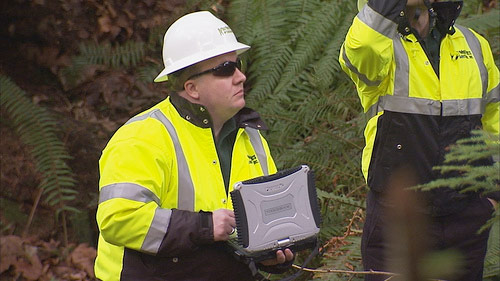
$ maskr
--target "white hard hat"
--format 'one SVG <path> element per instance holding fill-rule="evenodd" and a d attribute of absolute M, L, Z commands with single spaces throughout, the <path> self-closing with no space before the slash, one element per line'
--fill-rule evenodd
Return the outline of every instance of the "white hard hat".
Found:
<path fill-rule="evenodd" d="M 201 11 L 188 14 L 180 18 L 171 25 L 166 32 L 164 37 L 163 52 L 163 60 L 165 68 L 154 80 L 154 82 L 162 82 L 168 80 L 167 75 L 186 67 L 207 59 L 223 54 L 234 51 L 240 54 L 247 50 L 251 47 L 238 42 L 233 32 L 228 25 L 207 11 Z"/>

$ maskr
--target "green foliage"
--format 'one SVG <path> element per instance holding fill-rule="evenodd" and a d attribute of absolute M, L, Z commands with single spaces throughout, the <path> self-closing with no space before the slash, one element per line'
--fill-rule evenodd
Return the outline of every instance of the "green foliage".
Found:
<path fill-rule="evenodd" d="M 356 1 L 286 0 L 232 0 L 228 9 L 226 21 L 233 29 L 239 40 L 250 45 L 251 49 L 243 55 L 247 62 L 247 105 L 258 110 L 270 127 L 266 137 L 279 169 L 290 167 L 302 163 L 308 164 L 315 172 L 323 219 L 321 238 L 327 239 L 345 232 L 348 218 L 356 208 L 363 208 L 367 188 L 360 170 L 360 162 L 365 121 L 354 86 L 340 68 L 338 61 L 339 49 L 357 11 Z M 471 27 L 488 38 L 497 62 L 499 53 L 498 38 L 499 29 L 498 10 L 493 10 L 487 14 L 475 15 L 481 11 L 482 1 L 466 2 L 460 24 Z M 352 247 L 346 256 L 322 259 L 323 268 L 345 269 L 346 258 L 357 270 L 361 269 L 359 243 L 354 242 L 345 247 Z M 325 274 L 329 280 L 346 280 L 346 275 Z"/>
<path fill-rule="evenodd" d="M 232 26 L 240 40 L 252 46 L 247 55 L 250 59 L 247 74 L 247 85 L 249 89 L 247 101 L 250 107 L 257 108 L 271 128 L 266 136 L 270 144 L 278 166 L 284 168 L 303 163 L 309 164 L 316 171 L 317 185 L 323 190 L 343 195 L 348 187 L 357 187 L 363 185 L 363 179 L 359 171 L 359 152 L 363 146 L 362 131 L 364 124 L 360 106 L 352 84 L 341 71 L 337 60 L 340 46 L 348 27 L 354 16 L 355 6 L 351 1 L 285 1 L 237 1 L 232 2 L 228 11 Z"/>
<path fill-rule="evenodd" d="M 469 1 L 464 1 L 464 5 L 463 5 L 461 13 L 461 17 L 468 17 L 466 16 L 480 14 L 482 13 L 483 1 L 481 0 L 467 0 Z"/>
<path fill-rule="evenodd" d="M 324 260 L 324 266 L 321 268 L 328 269 L 346 269 L 346 271 L 355 271 L 359 272 L 364 270 L 359 262 L 361 259 L 361 255 L 359 250 L 361 247 L 361 236 L 349 236 L 342 242 L 346 244 L 339 248 L 338 252 L 343 254 L 330 257 Z M 314 276 L 319 280 L 340 281 L 348 280 L 352 280 L 357 281 L 364 280 L 364 275 L 359 274 L 345 273 L 330 273 L 326 274 L 318 273 Z M 346 264 L 354 264 L 357 265 L 351 268 L 346 268 Z"/>
<path fill-rule="evenodd" d="M 141 62 L 145 54 L 145 44 L 142 42 L 137 42 L 129 41 L 122 45 L 119 45 L 113 48 L 108 44 L 100 45 L 94 44 L 80 45 L 80 54 L 79 58 L 90 64 L 99 64 L 113 67 L 115 68 L 121 66 L 134 66 Z"/>
<path fill-rule="evenodd" d="M 416 187 L 417 188 L 425 191 L 441 187 L 450 187 L 458 190 L 462 193 L 471 192 L 479 192 L 486 196 L 491 192 L 500 192 L 500 162 L 496 161 L 493 165 L 489 165 L 487 161 L 483 163 L 480 161 L 492 157 L 498 158 L 500 155 L 500 142 L 498 142 L 498 137 L 491 135 L 484 131 L 472 131 L 472 137 L 457 141 L 456 145 L 451 146 L 449 151 L 445 156 L 444 165 L 433 167 L 444 175 L 453 175 L 438 179 L 426 184 Z M 500 211 L 497 210 L 494 217 L 484 227 L 491 227 L 494 221 L 500 221 Z"/>
<path fill-rule="evenodd" d="M 39 187 L 44 193 L 45 197 L 44 201 L 49 205 L 54 207 L 56 211 L 56 218 L 58 218 L 60 213 L 64 211 L 69 211 L 76 212 L 77 210 L 69 205 L 77 193 L 73 188 L 75 184 L 74 175 L 66 162 L 70 157 L 63 143 L 58 138 L 57 133 L 59 133 L 58 125 L 56 120 L 46 109 L 31 102 L 24 91 L 20 88 L 6 76 L 0 75 L 0 106 L 2 110 L 2 122 L 6 122 L 5 117 L 9 120 L 8 124 L 10 124 L 20 138 L 21 142 L 28 147 L 36 165 L 36 170 L 41 174 L 41 180 Z"/>
<path fill-rule="evenodd" d="M 471 28 L 477 32 L 486 35 L 493 31 L 500 26 L 498 19 L 500 15 L 500 9 L 493 9 L 487 13 L 481 14 L 474 14 L 465 16 L 463 15 L 458 19 L 457 23 Z"/>
<path fill-rule="evenodd" d="M 500 164 L 497 160 L 493 165 L 483 164 L 478 164 L 480 160 L 491 157 L 498 158 L 500 155 L 500 143 L 497 137 L 491 135 L 483 131 L 473 131 L 473 136 L 470 138 L 459 140 L 456 145 L 451 146 L 450 151 L 445 156 L 445 160 L 443 165 L 434 167 L 443 174 L 451 174 L 455 176 L 435 180 L 427 184 L 416 187 L 417 189 L 426 190 L 442 187 L 450 187 L 459 190 L 463 193 L 473 191 L 482 193 L 485 197 L 489 192 L 500 192 Z M 496 280 L 500 274 L 500 246 L 499 237 L 500 209 L 497 208 L 493 217 L 479 231 L 483 231 L 491 226 L 491 232 L 489 242 L 487 255 L 485 259 L 484 276 L 485 280 Z"/>
<path fill-rule="evenodd" d="M 247 76 L 247 106 L 257 109 L 271 129 L 265 134 L 279 170 L 301 164 L 308 164 L 315 172 L 315 178 L 321 205 L 323 221 L 320 237 L 324 242 L 334 236 L 341 236 L 346 230 L 347 220 L 357 208 L 364 208 L 364 195 L 367 189 L 360 168 L 360 155 L 363 145 L 362 133 L 365 121 L 355 89 L 351 82 L 341 70 L 338 61 L 339 50 L 356 11 L 356 3 L 348 0 L 339 1 L 299 0 L 279 1 L 233 0 L 228 10 L 228 22 L 241 41 L 250 45 L 251 49 L 244 54 L 248 59 Z M 350 259 L 360 269 L 360 250 L 359 243 L 353 243 L 352 249 L 341 258 Z M 347 269 L 344 263 L 339 261 L 338 268 Z M 334 261 L 321 259 L 330 265 Z"/>
<path fill-rule="evenodd" d="M 498 281 L 500 276 L 500 221 L 497 220 L 492 227 L 488 243 L 488 250 L 485 259 L 483 277 L 483 281 Z"/>
<path fill-rule="evenodd" d="M 112 46 L 108 44 L 82 43 L 79 48 L 80 54 L 73 58 L 73 63 L 69 66 L 63 69 L 60 74 L 61 78 L 67 89 L 74 87 L 81 78 L 82 74 L 86 67 L 96 65 L 115 68 L 122 67 L 136 66 L 144 60 L 148 45 L 142 42 L 129 41 L 121 45 Z M 155 40 L 150 43 L 154 46 Z"/>
<path fill-rule="evenodd" d="M 110 68 L 121 68 L 128 69 L 137 68 L 138 76 L 139 80 L 148 83 L 152 81 L 161 70 L 163 66 L 153 60 L 147 58 L 156 58 L 160 56 L 163 42 L 163 35 L 165 34 L 167 26 L 160 26 L 151 29 L 146 42 L 129 40 L 121 44 L 116 44 L 112 45 L 108 43 L 100 44 L 93 42 L 85 42 L 79 45 L 79 55 L 73 58 L 72 64 L 62 70 L 59 74 L 61 82 L 66 90 L 70 89 L 78 85 L 85 76 L 85 70 L 90 67 L 96 67 L 104 70 Z M 210 10 L 216 14 L 215 10 L 223 12 L 224 8 L 218 1 L 212 0 L 188 0 L 184 6 L 184 9 L 172 14 L 174 16 L 169 20 L 170 24 L 182 15 L 195 10 Z"/>
<path fill-rule="evenodd" d="M 325 240 L 342 234 L 346 231 L 349 217 L 359 208 L 364 208 L 364 196 L 367 190 L 360 168 L 361 151 L 363 146 L 363 130 L 365 123 L 360 104 L 353 84 L 341 70 L 338 61 L 339 49 L 357 11 L 356 1 L 348 0 L 265 0 L 232 0 L 226 12 L 220 1 L 188 0 L 185 7 L 197 7 L 184 9 L 179 15 L 196 10 L 210 10 L 229 24 L 241 41 L 253 47 L 242 56 L 247 63 L 247 101 L 249 106 L 258 110 L 270 127 L 266 136 L 279 169 L 287 168 L 300 164 L 308 164 L 315 172 L 323 219 L 321 239 Z M 67 89 L 75 86 L 82 78 L 87 67 L 113 68 L 133 68 L 137 70 L 137 77 L 144 82 L 151 82 L 163 67 L 160 59 L 162 41 L 166 26 L 152 29 L 146 42 L 127 42 L 121 45 L 97 45 L 93 43 L 81 44 L 79 55 L 74 58 L 72 65 L 61 72 L 61 80 Z M 458 23 L 471 27 L 488 37 L 498 64 L 499 45 L 498 10 L 482 15 L 478 15 L 481 0 L 465 4 L 464 15 Z M 345 269 L 345 261 L 360 270 L 360 237 L 349 235 L 346 246 L 340 249 L 344 255 L 322 260 L 324 268 Z M 346 275 L 327 275 L 330 280 L 346 280 Z"/>
<path fill-rule="evenodd" d="M 2 229 L 1 224 L 2 222 L 0 220 L 0 235 L 1 235 L 5 234 L 4 230 L 8 230 L 8 226 L 10 225 L 11 226 L 15 224 L 21 225 L 27 221 L 28 217 L 29 216 L 22 211 L 20 206 L 14 202 L 6 198 L 0 198 L 0 207 L 2 211 L 2 215 L 6 220 L 8 222 L 6 226 L 5 225 L 6 229 Z"/>
<path fill-rule="evenodd" d="M 151 64 L 148 64 L 138 67 L 137 72 L 137 78 L 141 81 L 145 83 L 149 83 L 154 80 L 161 70 L 158 66 L 159 65 Z"/>

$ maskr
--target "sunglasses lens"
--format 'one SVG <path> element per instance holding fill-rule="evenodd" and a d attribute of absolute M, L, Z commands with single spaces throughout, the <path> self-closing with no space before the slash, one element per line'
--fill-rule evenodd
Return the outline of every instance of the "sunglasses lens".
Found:
<path fill-rule="evenodd" d="M 239 59 L 235 62 L 229 61 L 227 61 L 218 66 L 214 68 L 213 74 L 216 76 L 224 76 L 222 77 L 232 76 L 234 73 L 236 69 L 236 68 L 241 69 L 241 63 Z"/>
<path fill-rule="evenodd" d="M 200 76 L 208 73 L 212 73 L 215 76 L 224 77 L 228 77 L 233 75 L 237 67 L 240 71 L 241 69 L 241 62 L 239 58 L 238 58 L 236 62 L 231 61 L 227 61 L 211 69 L 203 71 L 199 73 L 190 76 L 187 80 L 189 80 Z"/>

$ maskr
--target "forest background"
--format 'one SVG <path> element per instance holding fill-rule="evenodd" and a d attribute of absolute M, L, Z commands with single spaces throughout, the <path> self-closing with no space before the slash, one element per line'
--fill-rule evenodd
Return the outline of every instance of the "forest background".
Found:
<path fill-rule="evenodd" d="M 266 135 L 279 169 L 302 164 L 309 164 L 315 172 L 318 195 L 322 212 L 321 254 L 306 266 L 316 270 L 304 272 L 298 280 L 361 280 L 360 236 L 364 219 L 366 187 L 360 169 L 360 159 L 363 146 L 364 117 L 353 84 L 341 70 L 338 61 L 339 50 L 357 9 L 355 0 L 174 0 L 162 1 L 146 0 L 128 1 L 106 0 L 10 0 L 0 2 L 0 131 L 1 135 L 0 246 L 0 280 L 93 280 L 93 262 L 98 231 L 95 220 L 98 194 L 98 160 L 102 150 L 115 130 L 132 116 L 160 101 L 168 95 L 165 85 L 151 82 L 162 67 L 161 50 L 163 35 L 167 27 L 183 14 L 198 10 L 209 10 L 228 23 L 241 41 L 253 47 L 242 57 L 246 63 L 248 106 L 258 110 L 271 128 Z M 500 54 L 500 17 L 497 0 L 466 1 L 459 23 L 472 28 L 489 39 L 498 67 Z M 499 233 L 498 219 L 494 225 L 485 266 L 485 280 L 500 280 L 500 247 L 497 242 Z M 421 265 L 420 271 L 452 274 L 461 264 L 453 253 L 443 252 L 429 258 L 427 264 Z M 481 177 L 491 183 L 498 179 L 498 166 L 496 166 Z M 489 146 L 486 153 L 498 153 L 498 146 Z M 309 253 L 299 254 L 296 264 L 300 264 Z M 411 218 L 411 213 L 400 218 L 403 223 Z M 471 156 L 471 149 L 457 154 Z M 394 233 L 405 231 L 402 224 Z M 492 184 L 487 189 L 498 189 L 498 185 Z M 423 235 L 416 230 L 409 235 Z M 401 203 L 410 199 L 402 195 Z M 401 214 L 408 211 L 402 204 Z"/>

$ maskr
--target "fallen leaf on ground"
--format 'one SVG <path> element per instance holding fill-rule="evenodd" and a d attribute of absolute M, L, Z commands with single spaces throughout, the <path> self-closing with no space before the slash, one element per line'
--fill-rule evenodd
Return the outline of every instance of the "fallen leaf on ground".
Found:
<path fill-rule="evenodd" d="M 18 257 L 23 256 L 24 252 L 22 244 L 22 239 L 17 236 L 10 235 L 8 236 L 0 237 L 0 251 L 1 255 L 0 264 L 0 273 L 2 273 L 10 268 L 11 265 L 16 265 Z"/>
<path fill-rule="evenodd" d="M 94 261 L 96 257 L 96 251 L 94 248 L 90 247 L 85 243 L 82 243 L 75 248 L 75 250 L 71 253 L 70 258 L 71 262 L 77 267 L 85 271 L 89 276 L 94 277 Z"/>

